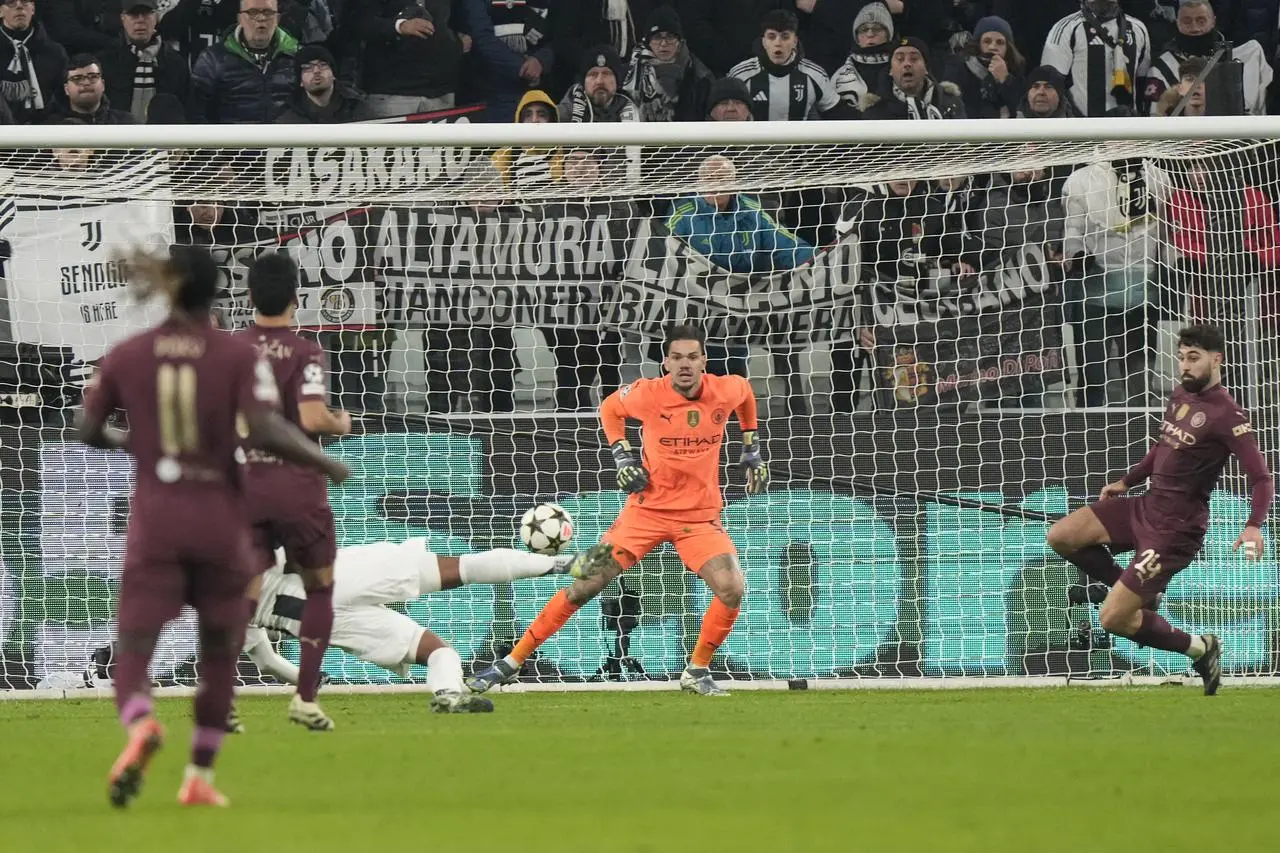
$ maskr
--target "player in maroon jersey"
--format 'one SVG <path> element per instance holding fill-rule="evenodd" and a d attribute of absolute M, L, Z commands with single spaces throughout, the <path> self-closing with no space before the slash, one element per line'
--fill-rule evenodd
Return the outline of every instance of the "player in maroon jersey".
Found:
<path fill-rule="evenodd" d="M 141 296 L 164 295 L 172 310 L 164 322 L 115 346 L 105 357 L 85 397 L 77 428 L 82 441 L 97 448 L 124 448 L 135 458 L 135 477 L 117 613 L 119 641 L 113 685 L 119 714 L 129 739 L 109 774 L 109 797 L 115 806 L 125 806 L 138 794 L 147 765 L 163 742 L 163 730 L 153 715 L 147 669 L 160 631 L 187 603 L 198 611 L 200 685 L 194 701 L 195 729 L 191 757 L 178 798 L 187 805 L 227 805 L 226 799 L 214 788 L 212 770 L 232 698 L 237 662 L 249 613 L 245 603 L 246 588 L 256 573 L 236 451 L 241 439 L 323 472 L 339 482 L 348 472 L 275 412 L 279 395 L 270 369 L 248 342 L 214 329 L 210 316 L 219 273 L 207 250 L 176 245 L 162 256 L 136 252 L 124 261 Z M 119 409 L 127 417 L 128 431 L 107 425 L 108 418 Z"/>
<path fill-rule="evenodd" d="M 1263 549 L 1261 530 L 1275 495 L 1274 483 L 1247 416 L 1220 383 L 1225 339 L 1221 330 L 1210 326 L 1190 326 L 1179 331 L 1178 350 L 1181 386 L 1173 391 L 1156 442 L 1144 458 L 1121 479 L 1102 488 L 1099 501 L 1079 509 L 1052 525 L 1047 542 L 1057 553 L 1095 579 L 1112 587 L 1099 612 L 1103 629 L 1147 646 L 1187 655 L 1203 680 L 1205 695 L 1213 695 L 1220 685 L 1222 644 L 1215 634 L 1192 635 L 1176 628 L 1156 612 L 1160 596 L 1176 573 L 1187 567 L 1202 548 L 1208 522 L 1210 497 L 1231 453 L 1239 459 L 1251 487 L 1251 513 L 1234 546 L 1252 560 L 1260 559 Z M 1111 553 L 1134 551 L 1129 567 L 1122 571 Z M 1139 497 L 1125 497 L 1126 491 L 1148 481 L 1148 490 Z"/>
<path fill-rule="evenodd" d="M 300 572 L 306 593 L 299 634 L 300 658 L 298 686 L 289 706 L 288 719 L 314 731 L 331 731 L 335 725 L 316 702 L 324 654 L 328 646 L 333 620 L 333 568 L 337 551 L 336 534 L 325 479 L 313 469 L 295 465 L 267 452 L 250 450 L 246 454 L 245 481 L 259 572 L 275 566 L 275 549 L 283 546 L 289 564 Z M 296 265 L 285 253 L 267 253 L 255 259 L 248 271 L 249 294 L 255 309 L 254 324 L 237 334 L 252 343 L 271 368 L 281 395 L 281 414 L 309 434 L 345 435 L 351 431 L 350 414 L 328 409 L 324 351 L 314 342 L 300 337 L 293 331 L 299 273 Z"/>

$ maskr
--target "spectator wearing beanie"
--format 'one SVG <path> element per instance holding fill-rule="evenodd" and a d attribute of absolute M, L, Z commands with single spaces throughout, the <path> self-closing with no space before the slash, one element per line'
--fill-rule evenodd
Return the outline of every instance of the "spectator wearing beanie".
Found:
<path fill-rule="evenodd" d="M 753 121 L 750 105 L 750 93 L 745 83 L 737 78 L 725 77 L 715 82 L 711 88 L 708 99 L 709 107 L 707 118 L 712 121 Z"/>
<path fill-rule="evenodd" d="M 1054 67 L 1043 65 L 1031 71 L 1027 78 L 1025 93 L 1016 112 L 1017 118 L 1061 118 L 1078 116 L 1067 93 L 1065 79 Z"/>
<path fill-rule="evenodd" d="M 629 57 L 636 46 L 643 41 L 643 29 L 653 9 L 660 5 L 670 5 L 672 0 L 554 0 L 550 17 L 552 41 L 556 59 L 555 91 L 562 91 L 577 82 L 576 75 L 599 45 L 610 45 L 620 56 Z M 496 0 L 495 4 L 506 5 L 506 0 Z"/>
<path fill-rule="evenodd" d="M 844 64 L 838 69 L 831 80 L 837 94 L 851 111 L 858 112 L 863 97 L 869 93 L 878 91 L 886 78 L 895 40 L 894 22 L 889 8 L 879 0 L 874 0 L 859 10 L 852 24 L 854 42 L 852 50 Z"/>
<path fill-rule="evenodd" d="M 159 94 L 171 95 L 179 101 L 185 101 L 189 84 L 189 65 L 172 40 L 163 38 L 157 31 L 157 0 L 122 0 L 120 16 L 122 32 L 113 45 L 97 53 L 104 77 L 106 96 L 118 109 L 127 109 L 140 122 L 147 121 L 150 102 Z"/>
<path fill-rule="evenodd" d="M 678 14 L 670 7 L 658 7 L 651 15 L 645 28 L 643 41 L 637 45 L 632 55 L 623 87 L 624 91 L 637 103 L 644 121 L 701 121 L 709 110 L 708 97 L 715 78 L 711 71 L 689 51 Z"/>
<path fill-rule="evenodd" d="M 296 58 L 299 78 L 298 86 L 285 109 L 277 119 L 277 123 L 343 123 L 355 120 L 358 107 L 357 101 L 342 94 L 335 86 L 335 62 L 333 56 L 325 47 L 318 45 L 308 45 L 299 49 Z"/>
<path fill-rule="evenodd" d="M 762 20 L 756 56 L 738 63 L 729 72 L 730 76 L 743 80 L 751 94 L 751 107 L 755 119 L 761 121 L 809 120 L 820 117 L 843 118 L 852 116 L 841 102 L 825 71 L 816 63 L 806 59 L 797 34 L 798 24 L 794 14 L 786 10 L 774 10 Z"/>
<path fill-rule="evenodd" d="M 920 38 L 910 37 L 899 40 L 891 55 L 888 75 L 878 92 L 867 94 L 862 103 L 863 118 L 874 120 L 903 120 L 963 119 L 967 116 L 958 86 L 953 83 L 935 81 L 929 74 L 930 50 Z"/>
<path fill-rule="evenodd" d="M 559 121 L 577 123 L 641 121 L 642 117 L 636 103 L 621 88 L 625 75 L 623 63 L 617 51 L 611 45 L 601 44 L 589 52 L 580 80 L 571 87 L 558 106 Z"/>
<path fill-rule="evenodd" d="M 948 78 L 960 87 L 967 115 L 972 118 L 1010 118 L 1015 116 L 1025 90 L 1024 78 L 1025 62 L 1015 45 L 1011 27 L 1002 17 L 988 16 L 979 20 L 973 29 L 973 38 L 964 49 L 964 64 L 955 67 Z"/>

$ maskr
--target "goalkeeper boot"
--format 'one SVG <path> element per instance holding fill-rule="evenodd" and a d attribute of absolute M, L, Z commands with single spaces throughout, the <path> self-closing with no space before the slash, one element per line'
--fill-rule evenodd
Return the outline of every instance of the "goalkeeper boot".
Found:
<path fill-rule="evenodd" d="M 226 807 L 230 805 L 229 799 L 214 787 L 211 770 L 188 766 L 178 794 L 178 802 L 184 806 L 205 806 Z"/>
<path fill-rule="evenodd" d="M 1221 659 L 1223 648 L 1222 644 L 1218 636 L 1214 634 L 1205 634 L 1200 636 L 1205 645 L 1205 652 L 1193 665 L 1194 671 L 1201 676 L 1204 686 L 1204 695 L 1209 696 L 1215 695 L 1220 685 L 1221 679 Z"/>
<path fill-rule="evenodd" d="M 708 696 L 726 696 L 730 694 L 715 683 L 708 668 L 689 666 L 682 672 L 680 679 L 680 686 L 682 691 Z"/>
<path fill-rule="evenodd" d="M 465 684 L 472 693 L 483 693 L 495 686 L 513 681 L 518 676 L 519 668 L 509 663 L 504 659 L 499 659 L 487 668 L 475 674 Z"/>
<path fill-rule="evenodd" d="M 233 703 L 229 709 L 225 726 L 226 733 L 241 734 L 245 733 L 245 729 L 239 717 L 237 709 Z"/>
<path fill-rule="evenodd" d="M 154 718 L 146 717 L 131 726 L 128 733 L 128 740 L 125 747 L 116 760 L 109 774 L 109 800 L 116 808 L 124 808 L 139 794 L 148 765 L 163 744 L 164 736 L 163 728 Z"/>
<path fill-rule="evenodd" d="M 312 731 L 332 731 L 335 727 L 333 720 L 327 716 L 317 703 L 304 701 L 299 695 L 295 693 L 290 703 L 288 711 L 288 717 L 291 722 L 297 723 Z"/>
<path fill-rule="evenodd" d="M 434 694 L 430 707 L 432 712 L 457 714 L 468 713 L 490 713 L 495 709 L 491 700 L 469 693 L 464 693 L 454 690 L 440 690 Z"/>

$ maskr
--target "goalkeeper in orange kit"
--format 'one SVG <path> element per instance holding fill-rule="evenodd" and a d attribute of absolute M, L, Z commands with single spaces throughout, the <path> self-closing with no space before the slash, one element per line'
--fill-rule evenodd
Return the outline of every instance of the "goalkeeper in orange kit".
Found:
<path fill-rule="evenodd" d="M 743 435 L 742 465 L 749 494 L 762 493 L 768 485 L 768 472 L 757 437 L 757 402 L 745 377 L 706 375 L 705 337 L 699 328 L 683 324 L 668 331 L 664 344 L 664 377 L 639 380 L 610 395 L 600 407 L 601 422 L 616 461 L 618 486 L 630 495 L 622 512 L 597 545 L 574 560 L 599 572 L 563 588 L 547 603 L 508 656 L 475 675 L 467 684 L 476 693 L 514 679 L 526 659 L 605 586 L 663 542 L 671 542 L 686 566 L 700 576 L 715 596 L 704 616 L 699 637 L 680 682 L 682 689 L 703 695 L 727 695 L 712 678 L 708 667 L 716 650 L 728 636 L 739 612 L 745 584 L 734 545 L 719 522 L 723 503 L 718 475 L 728 414 L 736 412 Z M 632 448 L 624 435 L 627 418 L 642 422 L 643 457 Z"/>

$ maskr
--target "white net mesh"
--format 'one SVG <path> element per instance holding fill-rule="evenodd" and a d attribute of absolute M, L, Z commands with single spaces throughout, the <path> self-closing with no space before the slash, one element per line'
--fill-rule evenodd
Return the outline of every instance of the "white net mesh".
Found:
<path fill-rule="evenodd" d="M 618 384 L 657 372 L 662 328 L 689 319 L 706 328 L 712 371 L 748 374 L 761 402 L 774 483 L 769 495 L 746 498 L 736 468 L 726 466 L 726 524 L 748 578 L 744 611 L 714 665 L 738 678 L 1069 675 L 1182 672 L 1186 660 L 1104 637 L 1081 577 L 1044 545 L 1048 524 L 1116 478 L 1146 452 L 1173 379 L 1173 332 L 1188 320 L 1209 319 L 1228 330 L 1227 386 L 1252 413 L 1264 450 L 1276 444 L 1274 272 L 1280 263 L 1275 145 L 1243 140 L 1053 141 L 643 146 L 609 145 L 277 147 L 75 150 L 67 148 L 0 150 L 5 323 L 0 338 L 0 557 L 0 679 L 10 687 L 82 685 L 90 657 L 110 644 L 131 477 L 129 459 L 76 445 L 68 421 L 86 375 L 108 346 L 157 316 L 127 299 L 116 254 L 131 243 L 208 244 L 226 273 L 220 315 L 228 327 L 248 321 L 245 265 L 260 252 L 282 248 L 298 259 L 303 275 L 299 320 L 331 354 L 332 404 L 358 413 L 358 433 L 331 446 L 357 473 L 331 496 L 342 547 L 422 536 L 434 552 L 453 555 L 519 545 L 517 521 L 528 507 L 552 499 L 575 517 L 575 549 L 593 543 L 623 506 L 594 408 Z M 683 668 L 709 594 L 666 547 L 629 572 L 542 647 L 526 673 L 544 679 L 668 677 Z M 1165 612 L 1176 625 L 1223 635 L 1230 674 L 1276 674 L 1276 560 L 1247 563 L 1229 548 L 1248 513 L 1247 490 L 1233 466 L 1220 487 L 1204 552 L 1171 586 Z M 489 661 L 516 640 L 560 580 L 464 588 L 391 605 L 450 640 L 469 661 Z M 192 678 L 193 622 L 172 628 L 154 666 L 160 680 Z M 339 681 L 396 681 L 401 677 L 335 648 L 325 667 Z M 279 648 L 296 660 L 296 642 L 283 637 Z"/>

